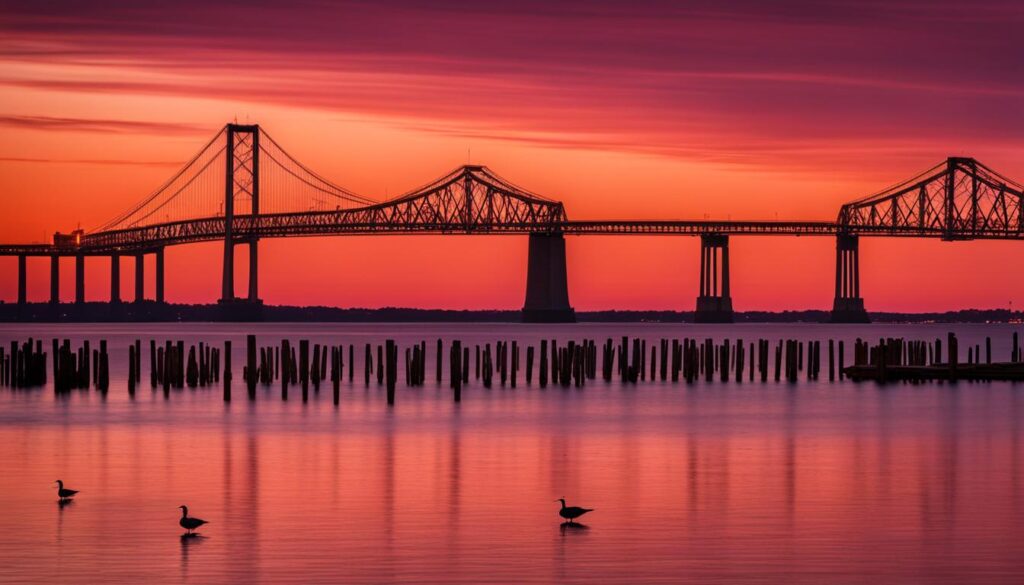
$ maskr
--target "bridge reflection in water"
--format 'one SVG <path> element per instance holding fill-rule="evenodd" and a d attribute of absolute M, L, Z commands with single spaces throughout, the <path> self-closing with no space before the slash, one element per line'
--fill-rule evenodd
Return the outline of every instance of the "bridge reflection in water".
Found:
<path fill-rule="evenodd" d="M 257 125 L 228 124 L 172 178 L 130 209 L 89 232 L 56 233 L 51 244 L 0 245 L 0 256 L 18 256 L 18 304 L 26 305 L 28 256 L 50 257 L 50 303 L 59 303 L 59 260 L 67 255 L 75 258 L 75 303 L 84 303 L 85 256 L 110 257 L 110 303 L 120 303 L 120 257 L 135 258 L 135 302 L 144 301 L 144 256 L 155 255 L 155 301 L 164 303 L 164 249 L 168 246 L 208 241 L 224 241 L 221 302 L 228 311 L 259 307 L 258 244 L 264 238 L 366 234 L 529 235 L 529 256 L 523 320 L 534 322 L 567 322 L 575 319 L 569 300 L 564 236 L 654 234 L 701 237 L 700 287 L 695 319 L 704 322 L 732 322 L 733 313 L 729 282 L 729 237 L 738 235 L 825 236 L 836 237 L 835 295 L 831 320 L 838 322 L 867 322 L 859 284 L 859 237 L 864 236 L 939 238 L 945 240 L 1024 239 L 1023 187 L 971 158 L 955 157 L 883 192 L 843 205 L 835 221 L 569 220 L 563 204 L 516 186 L 484 166 L 467 165 L 394 199 L 378 202 L 337 186 L 298 162 Z M 249 277 L 246 295 L 240 298 L 234 291 L 234 250 L 239 244 L 249 247 Z"/>

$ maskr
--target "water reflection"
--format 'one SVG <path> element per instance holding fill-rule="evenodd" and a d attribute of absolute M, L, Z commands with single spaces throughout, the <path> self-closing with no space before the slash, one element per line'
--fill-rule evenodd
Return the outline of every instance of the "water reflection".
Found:
<path fill-rule="evenodd" d="M 184 533 L 179 536 L 180 546 L 180 572 L 183 581 L 188 579 L 189 565 L 189 557 L 190 549 L 197 547 L 203 543 L 207 537 L 197 533 Z"/>
<path fill-rule="evenodd" d="M 16 582 L 121 582 L 428 583 L 673 582 L 850 582 L 868 574 L 880 584 L 907 582 L 1023 582 L 1020 458 L 1022 387 L 1006 384 L 890 386 L 800 383 L 621 387 L 615 382 L 567 392 L 533 387 L 469 389 L 456 407 L 446 386 L 399 391 L 397 406 L 388 410 L 374 379 L 366 390 L 359 374 L 335 409 L 329 392 L 311 392 L 308 404 L 281 401 L 278 386 L 260 391 L 251 403 L 243 391 L 226 407 L 218 390 L 175 391 L 167 401 L 141 387 L 133 403 L 115 379 L 105 402 L 89 393 L 0 392 L 0 490 L 6 501 L 0 520 L 0 579 Z M 175 506 L 184 503 L 212 522 L 196 537 L 172 540 L 177 534 Z M 53 492 L 39 489 L 55 477 L 71 478 L 89 497 L 52 509 Z M 582 523 L 562 523 L 554 497 L 597 509 Z"/>
<path fill-rule="evenodd" d="M 1021 436 L 1020 427 L 1020 419 L 1021 401 L 1018 392 L 1013 392 L 1010 398 L 1010 455 L 1011 499 L 1015 513 L 1019 511 L 1021 490 L 1020 483 L 1020 462 L 1021 458 L 1020 441 Z"/>
<path fill-rule="evenodd" d="M 66 500 L 60 498 L 57 502 L 58 513 L 57 515 L 56 542 L 60 545 L 63 541 L 65 509 L 73 505 L 74 501 L 70 499 Z"/>
<path fill-rule="evenodd" d="M 784 475 L 784 491 L 785 513 L 789 528 L 793 530 L 796 506 L 797 488 L 797 467 L 798 463 L 797 452 L 796 427 L 798 423 L 798 401 L 796 392 L 791 389 L 785 393 L 784 430 L 784 454 L 782 458 L 782 463 Z"/>
<path fill-rule="evenodd" d="M 261 547 L 260 533 L 260 440 L 251 433 L 243 434 L 224 432 L 221 439 L 222 445 L 222 483 L 220 508 L 222 519 L 211 527 L 203 528 L 221 531 L 225 542 L 225 571 L 240 582 L 254 582 L 259 580 L 259 563 Z M 242 450 L 236 450 L 236 443 L 242 443 Z"/>

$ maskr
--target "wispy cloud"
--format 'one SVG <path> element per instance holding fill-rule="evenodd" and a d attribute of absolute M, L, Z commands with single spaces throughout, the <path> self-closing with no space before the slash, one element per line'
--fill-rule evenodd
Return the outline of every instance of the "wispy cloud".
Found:
<path fill-rule="evenodd" d="M 59 164 L 109 165 L 141 166 L 160 167 L 174 167 L 182 165 L 182 161 L 148 161 L 126 160 L 98 159 L 66 159 L 44 158 L 18 157 L 8 157 L 0 156 L 0 162 L 22 163 Z"/>
<path fill-rule="evenodd" d="M 102 8 L 77 2 L 58 0 L 14 6 L 0 17 L 0 61 L 53 68 L 44 76 L 9 70 L 0 79 L 5 86 L 111 95 L 152 94 L 290 105 L 378 116 L 434 131 L 559 147 L 609 149 L 770 166 L 792 163 L 792 158 L 843 163 L 834 153 L 864 153 L 874 144 L 876 158 L 913 153 L 931 159 L 953 145 L 1006 144 L 1024 133 L 1019 104 L 1024 91 L 1024 54 L 1014 40 L 1024 26 L 1024 12 L 1019 3 L 990 0 L 966 5 L 956 2 L 738 1 L 652 2 L 524 1 L 506 5 L 455 0 L 374 2 L 254 1 L 241 6 L 229 1 L 183 0 L 175 10 L 117 1 Z M 0 124 L 100 132 L 204 133 L 188 125 L 125 125 L 18 117 Z M 62 64 L 77 68 L 74 74 L 59 71 Z"/>
<path fill-rule="evenodd" d="M 42 116 L 0 115 L 0 126 L 49 131 L 67 131 L 126 134 L 131 133 L 138 133 L 168 135 L 192 135 L 208 133 L 210 129 L 187 124 L 143 121 L 73 118 Z"/>

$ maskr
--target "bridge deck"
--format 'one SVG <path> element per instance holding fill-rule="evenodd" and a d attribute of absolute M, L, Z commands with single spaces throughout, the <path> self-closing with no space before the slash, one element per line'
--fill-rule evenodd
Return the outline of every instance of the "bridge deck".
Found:
<path fill-rule="evenodd" d="M 506 223 L 489 226 L 475 225 L 469 228 L 461 224 L 369 224 L 334 223 L 319 213 L 304 214 L 276 214 L 261 215 L 254 221 L 252 216 L 235 217 L 233 233 L 235 238 L 244 241 L 253 237 L 260 238 L 366 235 L 523 235 L 539 232 L 560 232 L 566 235 L 663 235 L 696 236 L 707 234 L 717 234 L 737 236 L 834 236 L 843 231 L 863 236 L 949 238 L 943 230 L 923 228 L 868 226 L 848 226 L 843 229 L 836 222 L 818 221 L 677 220 L 587 220 L 567 221 L 550 224 L 524 223 Z M 52 244 L 0 244 L 0 256 L 108 255 L 114 252 L 129 253 L 182 244 L 221 240 L 225 237 L 223 217 L 184 221 L 130 229 L 95 233 L 84 236 L 80 246 L 56 246 Z M 1024 233 L 1014 232 L 999 234 L 989 232 L 972 236 L 958 234 L 957 239 L 1024 239 Z"/>

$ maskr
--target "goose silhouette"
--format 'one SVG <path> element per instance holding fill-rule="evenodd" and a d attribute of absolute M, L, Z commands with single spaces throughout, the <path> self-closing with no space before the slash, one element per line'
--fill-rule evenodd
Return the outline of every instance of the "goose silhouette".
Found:
<path fill-rule="evenodd" d="M 64 487 L 62 480 L 56 480 L 55 482 L 58 486 L 58 495 L 61 501 L 67 501 L 78 493 L 78 490 L 74 490 L 70 489 Z"/>
<path fill-rule="evenodd" d="M 188 508 L 184 505 L 178 506 L 182 511 L 182 516 L 179 521 L 179 525 L 187 530 L 187 534 L 191 535 L 193 530 L 197 529 L 208 522 L 198 518 L 188 516 Z"/>
<path fill-rule="evenodd" d="M 566 506 L 565 498 L 561 498 L 555 501 L 561 502 L 561 508 L 559 512 L 559 515 L 567 520 L 570 524 L 574 522 L 575 519 L 593 510 L 594 509 L 590 509 L 574 506 Z"/>

